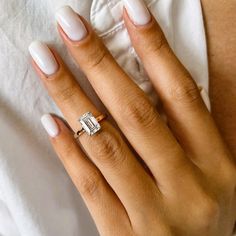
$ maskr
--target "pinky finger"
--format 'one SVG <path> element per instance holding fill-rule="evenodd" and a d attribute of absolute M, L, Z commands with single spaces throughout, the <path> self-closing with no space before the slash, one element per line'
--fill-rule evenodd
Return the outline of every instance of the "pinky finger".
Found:
<path fill-rule="evenodd" d="M 129 219 L 124 207 L 118 198 L 95 165 L 88 159 L 74 138 L 72 133 L 62 120 L 52 115 L 46 114 L 41 119 L 43 125 L 50 137 L 50 140 L 53 147 L 64 166 L 69 175 L 85 202 L 94 220 L 100 234 L 103 235 L 127 235 L 127 232 L 131 232 L 131 227 Z"/>

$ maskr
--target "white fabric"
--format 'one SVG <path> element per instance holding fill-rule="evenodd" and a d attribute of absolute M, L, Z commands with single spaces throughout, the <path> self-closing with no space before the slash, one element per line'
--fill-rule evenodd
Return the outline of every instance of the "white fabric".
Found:
<path fill-rule="evenodd" d="M 146 0 L 146 2 L 152 12 L 162 27 L 168 39 L 169 43 L 179 58 L 190 72 L 195 79 L 198 85 L 208 92 L 208 75 L 205 36 L 199 1 L 187 1 L 183 0 L 179 1 L 165 0 L 166 1 L 156 0 Z M 151 101 L 155 104 L 157 104 L 158 100 L 150 81 L 146 74 L 144 69 L 132 46 L 122 18 L 123 10 L 123 4 L 122 0 L 102 0 L 93 2 L 91 13 L 91 22 L 99 36 L 102 37 L 107 46 L 119 63 L 130 75 L 133 79 L 149 96 Z"/>
<path fill-rule="evenodd" d="M 29 57 L 27 48 L 31 41 L 38 39 L 53 44 L 67 62 L 74 73 L 91 98 L 100 109 L 104 110 L 91 87 L 69 56 L 56 31 L 54 13 L 59 6 L 69 4 L 89 20 L 91 11 L 91 22 L 98 33 L 104 40 L 118 61 L 141 87 L 145 87 L 150 97 L 156 102 L 155 94 L 135 53 L 132 48 L 127 34 L 121 19 L 121 12 L 122 8 L 121 1 L 115 0 L 94 0 L 92 5 L 92 0 L 1 0 L 0 5 L 0 151 L 0 235 L 7 236 L 16 236 L 20 235 L 29 236 L 60 236 L 83 235 L 91 236 L 98 235 L 96 228 L 83 202 L 47 140 L 47 135 L 40 125 L 40 118 L 42 114 L 50 112 L 62 115 L 47 94 L 29 63 Z M 208 90 L 208 74 L 206 46 L 200 0 L 147 0 L 148 5 L 162 26 L 172 47 L 180 59 L 189 70 L 199 85 Z"/>

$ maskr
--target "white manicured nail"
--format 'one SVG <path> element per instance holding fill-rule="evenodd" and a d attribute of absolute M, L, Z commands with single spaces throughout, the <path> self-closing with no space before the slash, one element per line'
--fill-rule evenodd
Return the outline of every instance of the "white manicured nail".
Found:
<path fill-rule="evenodd" d="M 150 13 L 143 0 L 123 0 L 124 2 L 125 7 L 131 19 L 134 23 L 134 24 L 139 25 L 145 25 L 150 22 L 151 18 L 151 17 Z"/>
<path fill-rule="evenodd" d="M 55 137 L 59 134 L 59 128 L 56 122 L 52 116 L 53 115 L 47 114 L 46 114 L 41 117 L 41 122 L 46 131 L 47 131 L 48 135 L 54 138 Z"/>
<path fill-rule="evenodd" d="M 58 64 L 54 56 L 51 51 L 46 44 L 45 44 L 41 42 L 35 41 L 36 42 L 32 42 L 29 47 L 29 51 L 31 55 L 35 62 L 43 72 L 47 75 L 51 75 L 55 73 L 58 69 Z"/>
<path fill-rule="evenodd" d="M 87 33 L 87 30 L 85 26 L 80 18 L 76 12 L 74 12 L 72 8 L 68 6 L 66 6 L 59 9 L 56 14 L 56 19 L 59 24 L 67 35 L 72 41 L 79 41 L 86 37 Z"/>

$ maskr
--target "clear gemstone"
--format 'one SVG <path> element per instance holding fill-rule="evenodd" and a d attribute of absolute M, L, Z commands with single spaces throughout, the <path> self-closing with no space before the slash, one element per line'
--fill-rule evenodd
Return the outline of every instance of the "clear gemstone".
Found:
<path fill-rule="evenodd" d="M 98 132 L 101 128 L 100 124 L 99 123 L 96 119 L 92 114 L 91 112 L 88 112 L 84 114 L 79 120 L 81 124 L 83 129 L 91 136 Z"/>

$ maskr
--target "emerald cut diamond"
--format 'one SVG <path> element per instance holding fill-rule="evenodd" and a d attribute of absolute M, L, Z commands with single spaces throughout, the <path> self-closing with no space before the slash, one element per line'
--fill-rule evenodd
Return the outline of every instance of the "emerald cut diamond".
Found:
<path fill-rule="evenodd" d="M 80 117 L 79 122 L 80 122 L 83 129 L 91 136 L 98 132 L 101 128 L 101 126 L 97 120 L 92 114 L 91 112 L 88 112 L 86 113 L 82 116 Z"/>

